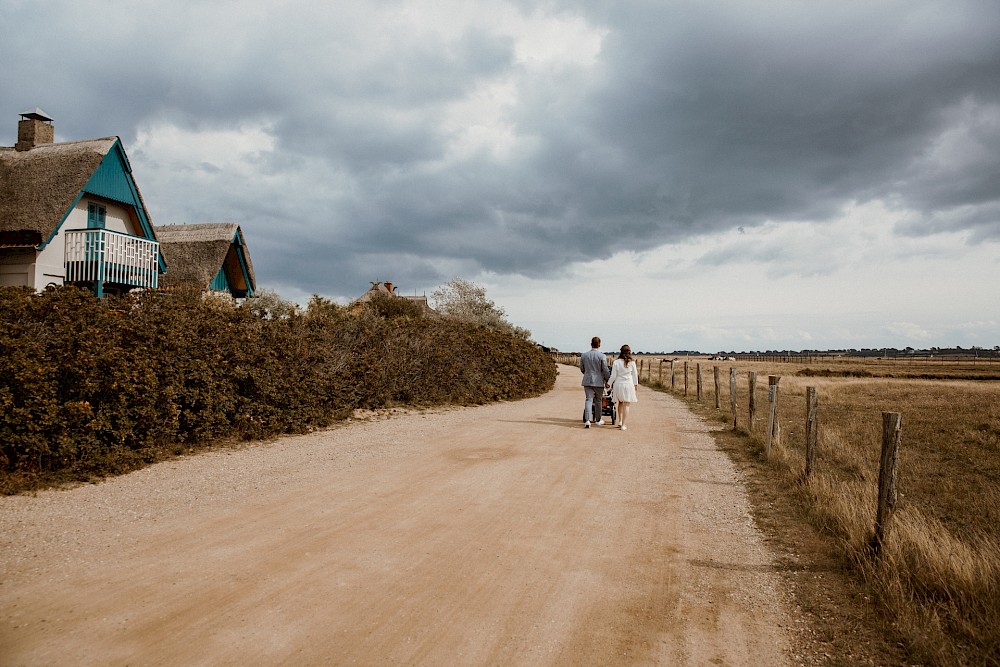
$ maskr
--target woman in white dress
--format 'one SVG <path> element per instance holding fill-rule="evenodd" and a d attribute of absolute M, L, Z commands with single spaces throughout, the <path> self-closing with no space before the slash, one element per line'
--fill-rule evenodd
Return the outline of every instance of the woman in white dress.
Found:
<path fill-rule="evenodd" d="M 627 421 L 630 405 L 638 401 L 637 392 L 639 381 L 637 366 L 633 359 L 629 345 L 621 345 L 619 357 L 613 363 L 611 375 L 608 382 L 611 387 L 612 397 L 617 405 L 617 414 L 620 430 L 627 430 Z"/>

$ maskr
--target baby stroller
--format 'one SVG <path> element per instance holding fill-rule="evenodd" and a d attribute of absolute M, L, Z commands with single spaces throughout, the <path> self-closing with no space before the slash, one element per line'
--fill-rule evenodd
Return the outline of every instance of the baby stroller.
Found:
<path fill-rule="evenodd" d="M 613 401 L 611 389 L 605 388 L 601 400 L 601 414 L 602 418 L 606 415 L 611 417 L 611 424 L 616 425 L 617 416 L 616 403 Z M 583 417 L 585 422 L 589 416 L 585 413 Z"/>

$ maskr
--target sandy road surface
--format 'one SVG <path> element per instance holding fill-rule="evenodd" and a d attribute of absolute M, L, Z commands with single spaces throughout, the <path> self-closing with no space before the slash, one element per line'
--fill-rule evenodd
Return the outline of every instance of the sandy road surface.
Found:
<path fill-rule="evenodd" d="M 575 369 L 563 367 L 554 392 L 526 401 L 365 422 L 237 450 L 215 452 L 166 463 L 100 484 L 24 497 L 0 498 L 0 665 L 311 665 L 342 664 L 418 665 L 779 665 L 787 662 L 788 623 L 771 561 L 748 515 L 745 496 L 727 459 L 716 450 L 702 423 L 670 396 L 642 390 L 627 433 L 608 427 L 584 431 L 578 421 L 583 395 Z"/>

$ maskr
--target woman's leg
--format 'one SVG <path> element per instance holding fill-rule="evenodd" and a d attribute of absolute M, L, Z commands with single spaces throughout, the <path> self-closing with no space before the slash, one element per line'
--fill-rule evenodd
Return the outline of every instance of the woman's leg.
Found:
<path fill-rule="evenodd" d="M 618 406 L 619 414 L 619 425 L 625 427 L 629 411 L 630 403 L 628 402 L 619 402 Z"/>

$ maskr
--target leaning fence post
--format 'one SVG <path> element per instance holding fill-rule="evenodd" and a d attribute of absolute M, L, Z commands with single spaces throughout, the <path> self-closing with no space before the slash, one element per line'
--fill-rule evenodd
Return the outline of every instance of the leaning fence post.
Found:
<path fill-rule="evenodd" d="M 715 408 L 718 409 L 720 408 L 720 373 L 719 366 L 715 365 L 717 366 L 713 366 L 714 383 L 715 397 Z"/>
<path fill-rule="evenodd" d="M 748 371 L 749 395 L 748 403 L 749 415 L 749 424 L 748 431 L 752 433 L 756 410 L 756 400 L 755 396 L 756 378 L 756 371 Z"/>
<path fill-rule="evenodd" d="M 737 407 L 737 390 L 736 369 L 733 367 L 730 368 L 730 396 L 731 408 L 733 416 L 733 431 L 737 430 L 738 426 Z"/>
<path fill-rule="evenodd" d="M 873 555 L 878 556 L 888 529 L 888 524 L 896 505 L 897 495 L 896 487 L 899 450 L 901 439 L 901 413 L 887 412 L 882 412 L 883 434 L 878 487 L 878 502 L 874 534 L 872 539 L 871 546 Z"/>
<path fill-rule="evenodd" d="M 696 381 L 697 401 L 701 403 L 703 396 L 703 387 L 702 366 L 700 362 L 696 364 Z"/>
<path fill-rule="evenodd" d="M 817 427 L 818 429 L 817 414 L 817 393 L 815 387 L 806 387 L 806 424 L 805 428 L 806 450 L 805 477 L 809 477 L 815 468 L 816 447 L 818 438 Z"/>
<path fill-rule="evenodd" d="M 769 425 L 765 456 L 769 459 L 773 443 L 777 447 L 780 443 L 780 426 L 777 417 L 778 387 L 780 376 L 768 376 L 768 392 L 770 407 Z"/>
<path fill-rule="evenodd" d="M 688 378 L 689 362 L 685 360 L 683 364 L 684 374 L 684 396 L 688 396 Z"/>

